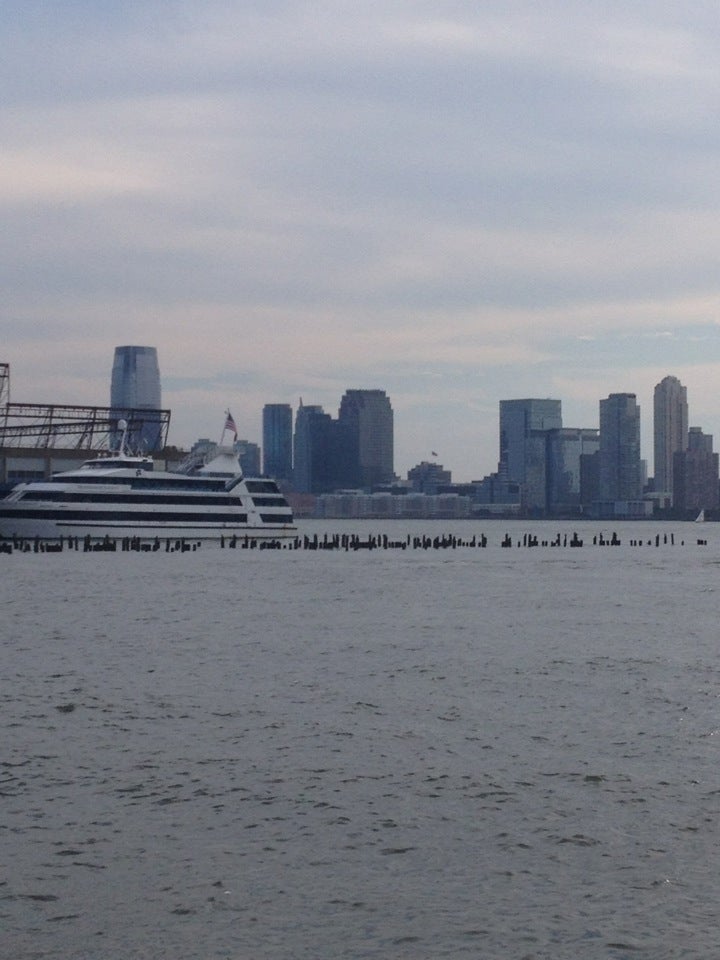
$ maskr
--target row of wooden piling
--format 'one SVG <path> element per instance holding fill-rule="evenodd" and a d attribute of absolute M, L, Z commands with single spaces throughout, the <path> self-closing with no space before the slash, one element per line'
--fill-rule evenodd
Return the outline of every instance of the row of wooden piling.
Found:
<path fill-rule="evenodd" d="M 220 538 L 220 547 L 224 549 L 328 551 L 340 551 L 344 552 L 402 550 L 421 551 L 436 550 L 485 549 L 488 545 L 488 538 L 484 533 L 467 538 L 445 533 L 434 536 L 409 534 L 401 538 L 393 538 L 384 533 L 367 535 L 334 533 L 321 536 L 317 534 L 270 540 L 246 535 Z M 96 553 L 101 552 L 190 552 L 198 550 L 202 545 L 201 540 L 128 537 L 116 539 L 107 536 L 97 540 L 88 535 L 84 537 L 62 537 L 57 540 L 43 540 L 39 538 L 0 538 L 0 554 L 25 553 L 59 553 L 65 550 Z M 500 543 L 500 548 L 583 548 L 584 540 L 575 532 L 570 534 L 558 532 L 552 539 L 541 539 L 537 534 L 527 533 L 515 538 L 506 533 Z M 634 547 L 676 545 L 674 533 L 665 533 L 646 539 L 629 539 L 629 546 Z M 610 536 L 600 533 L 593 536 L 591 545 L 602 547 L 618 547 L 623 544 L 615 531 Z M 707 540 L 697 539 L 697 546 L 707 546 Z M 684 539 L 678 542 L 684 547 Z"/>
<path fill-rule="evenodd" d="M 88 553 L 145 552 L 185 552 L 197 550 L 201 545 L 201 541 L 189 541 L 185 539 L 166 539 L 162 541 L 158 538 L 149 540 L 138 537 L 128 537 L 117 539 L 108 536 L 98 539 L 88 535 L 83 538 L 75 537 L 61 537 L 55 540 L 44 540 L 38 537 L 30 538 L 15 537 L 4 539 L 0 538 L 0 553 L 10 554 L 14 552 L 29 553 L 60 553 L 66 550 Z"/>
<path fill-rule="evenodd" d="M 487 548 L 488 537 L 484 533 L 479 536 L 464 538 L 446 534 L 434 537 L 408 535 L 402 539 L 391 539 L 385 534 L 373 535 L 363 538 L 356 534 L 339 534 L 298 538 L 292 542 L 293 549 L 316 550 L 342 550 L 346 551 L 387 549 L 439 550 L 465 548 Z M 551 539 L 542 539 L 536 534 L 526 533 L 515 539 L 507 532 L 500 543 L 500 548 L 582 548 L 585 542 L 576 532 L 563 534 L 559 532 Z M 674 533 L 655 536 L 647 540 L 629 540 L 630 546 L 645 546 L 676 545 Z M 609 537 L 602 533 L 593 536 L 591 545 L 618 547 L 623 543 L 614 531 Z M 697 545 L 707 545 L 707 540 L 697 539 Z M 684 539 L 680 543 L 684 547 Z"/>

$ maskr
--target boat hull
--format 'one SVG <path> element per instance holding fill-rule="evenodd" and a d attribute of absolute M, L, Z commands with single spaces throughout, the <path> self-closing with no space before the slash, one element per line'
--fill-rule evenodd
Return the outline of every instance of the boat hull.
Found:
<path fill-rule="evenodd" d="M 105 520 L 101 521 L 65 520 L 58 518 L 36 519 L 16 518 L 6 514 L 0 521 L 0 538 L 56 540 L 72 537 L 84 538 L 88 536 L 94 540 L 133 538 L 148 540 L 160 539 L 219 540 L 223 538 L 246 537 L 257 540 L 275 540 L 295 537 L 298 531 L 294 524 L 265 524 L 258 526 L 240 523 L 235 524 L 229 523 L 197 522 L 169 524 L 160 520 L 154 523 L 145 521 L 138 522 Z"/>
<path fill-rule="evenodd" d="M 230 451 L 220 451 L 207 465 L 189 473 L 154 471 L 152 461 L 127 455 L 115 455 L 87 461 L 78 469 L 55 474 L 48 480 L 18 484 L 0 504 L 0 537 L 28 539 L 90 538 L 94 540 L 136 538 L 143 540 L 218 540 L 222 538 L 247 537 L 256 540 L 276 540 L 295 536 L 297 532 L 290 507 L 273 479 L 245 477 L 240 473 L 236 455 Z"/>

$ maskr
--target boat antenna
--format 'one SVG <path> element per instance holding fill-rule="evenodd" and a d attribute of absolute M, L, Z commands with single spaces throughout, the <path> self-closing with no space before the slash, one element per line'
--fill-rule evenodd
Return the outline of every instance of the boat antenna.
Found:
<path fill-rule="evenodd" d="M 118 422 L 118 427 L 121 432 L 120 442 L 118 451 L 121 456 L 127 455 L 126 444 L 127 444 L 128 424 L 127 420 L 121 418 Z"/>

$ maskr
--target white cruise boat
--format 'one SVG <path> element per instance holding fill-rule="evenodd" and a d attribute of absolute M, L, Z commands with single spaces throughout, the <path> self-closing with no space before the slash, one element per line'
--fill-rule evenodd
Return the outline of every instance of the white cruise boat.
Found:
<path fill-rule="evenodd" d="M 0 504 L 0 537 L 55 539 L 62 537 L 125 538 L 217 539 L 248 536 L 255 539 L 275 539 L 294 536 L 296 532 L 291 508 L 273 479 L 244 477 L 232 447 L 219 446 L 210 462 L 186 472 L 155 471 L 151 458 L 118 453 L 86 461 L 77 469 L 55 474 L 51 479 L 18 484 Z"/>

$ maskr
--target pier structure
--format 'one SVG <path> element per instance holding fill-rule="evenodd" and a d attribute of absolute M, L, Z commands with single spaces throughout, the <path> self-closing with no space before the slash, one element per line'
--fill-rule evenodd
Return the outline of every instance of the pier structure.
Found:
<path fill-rule="evenodd" d="M 322 551 L 344 552 L 425 551 L 485 550 L 490 544 L 485 532 L 469 537 L 462 537 L 446 532 L 434 536 L 408 534 L 401 537 L 384 533 L 342 533 L 305 535 L 288 538 L 254 537 L 249 534 L 228 536 L 212 542 L 216 548 L 234 550 L 273 550 L 315 552 Z M 70 536 L 47 540 L 38 538 L 0 537 L 0 554 L 25 553 L 61 553 L 66 550 L 90 553 L 165 552 L 193 552 L 201 548 L 205 542 L 194 538 L 154 538 L 126 537 L 114 539 L 110 537 L 95 538 L 88 535 L 83 538 Z M 492 545 L 504 549 L 540 549 L 619 548 L 624 544 L 616 532 L 595 534 L 588 543 L 575 532 L 558 532 L 554 537 L 541 540 L 536 534 L 528 533 L 513 537 L 509 533 Z M 685 546 L 685 540 L 676 538 L 674 533 L 658 533 L 651 537 L 628 540 L 625 545 L 631 548 Z M 696 546 L 707 546 L 707 539 L 697 537 Z"/>
<path fill-rule="evenodd" d="M 10 401 L 10 364 L 0 362 L 0 489 L 10 487 L 21 481 L 48 478 L 52 473 L 75 467 L 91 453 L 108 449 L 108 438 L 118 432 L 118 412 L 111 407 L 82 405 L 23 403 Z M 160 431 L 161 447 L 166 447 L 171 413 L 169 409 L 138 409 L 123 411 L 129 430 L 139 433 L 149 422 Z"/>

